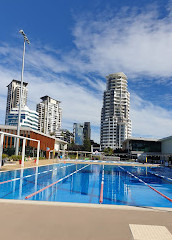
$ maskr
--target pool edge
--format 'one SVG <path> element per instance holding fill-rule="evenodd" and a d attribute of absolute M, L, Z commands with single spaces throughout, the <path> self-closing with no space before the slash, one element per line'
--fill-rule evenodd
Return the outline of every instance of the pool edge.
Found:
<path fill-rule="evenodd" d="M 111 205 L 105 204 L 107 205 L 99 204 L 80 203 L 64 202 L 59 202 L 41 201 L 23 200 L 5 199 L 0 199 L 0 205 L 1 203 L 12 204 L 20 204 L 44 206 L 53 206 L 70 207 L 89 208 L 99 209 L 103 209 L 120 210 L 125 210 L 144 211 L 148 211 L 167 212 L 172 212 L 172 208 L 158 207 L 143 207 L 135 206 L 117 205 Z"/>

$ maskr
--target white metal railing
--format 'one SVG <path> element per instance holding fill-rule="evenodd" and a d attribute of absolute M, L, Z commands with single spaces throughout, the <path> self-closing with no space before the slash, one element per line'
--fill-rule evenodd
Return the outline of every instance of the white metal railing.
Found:
<path fill-rule="evenodd" d="M 40 140 L 38 140 L 30 138 L 17 135 L 13 134 L 0 131 L 0 170 L 2 165 L 2 160 L 3 146 L 4 136 L 8 136 L 16 138 L 23 139 L 22 152 L 22 159 L 21 166 L 24 167 L 24 163 L 25 153 L 26 140 L 29 140 L 34 141 L 38 143 L 37 148 L 37 158 L 36 163 L 38 166 L 39 160 L 39 156 L 40 144 Z"/>

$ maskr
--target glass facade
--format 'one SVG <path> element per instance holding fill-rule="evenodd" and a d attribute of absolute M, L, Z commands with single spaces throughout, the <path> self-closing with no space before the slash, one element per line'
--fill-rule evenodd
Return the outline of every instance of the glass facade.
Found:
<path fill-rule="evenodd" d="M 161 152 L 161 142 L 156 141 L 152 141 L 136 140 L 130 140 L 129 145 L 129 149 L 132 151 L 136 151 L 151 152 Z"/>
<path fill-rule="evenodd" d="M 21 118 L 20 123 L 21 121 L 21 126 L 25 127 L 29 127 L 35 130 L 38 130 L 38 113 L 35 111 L 31 110 L 27 107 L 25 107 L 25 108 L 21 110 Z M 18 108 L 13 108 L 10 113 L 6 116 L 6 121 L 7 125 L 16 126 L 18 125 Z"/>
<path fill-rule="evenodd" d="M 83 145 L 84 136 L 83 129 L 84 128 L 83 124 L 78 123 L 74 123 L 74 136 L 75 144 L 79 145 Z"/>

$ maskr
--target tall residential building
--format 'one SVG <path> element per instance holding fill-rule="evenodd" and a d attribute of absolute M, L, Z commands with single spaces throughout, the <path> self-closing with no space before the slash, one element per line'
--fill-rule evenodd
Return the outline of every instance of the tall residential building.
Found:
<path fill-rule="evenodd" d="M 130 136 L 131 136 L 131 120 L 129 119 L 130 103 L 130 94 L 127 89 L 127 76 L 122 72 L 118 72 L 120 73 L 110 74 L 110 75 L 106 77 L 107 81 L 107 84 L 106 91 L 104 91 L 103 105 L 101 113 L 101 128 L 100 141 L 101 149 L 103 149 L 107 147 L 110 147 L 114 149 L 123 147 L 122 146 L 122 142 Z"/>
<path fill-rule="evenodd" d="M 36 111 L 30 110 L 26 105 L 25 107 L 21 109 L 21 117 L 20 126 L 24 127 L 28 127 L 34 130 L 38 130 L 38 113 Z M 13 108 L 7 116 L 6 121 L 6 125 L 17 126 L 18 124 L 18 108 Z"/>
<path fill-rule="evenodd" d="M 46 133 L 44 134 L 54 135 L 57 137 L 59 136 L 61 125 L 62 114 L 62 110 L 60 106 L 60 101 L 58 101 L 48 96 L 44 96 L 41 98 L 42 102 L 38 104 L 37 105 L 37 111 L 39 114 L 39 119 L 38 130 L 41 132 Z"/>
<path fill-rule="evenodd" d="M 5 124 L 7 124 L 7 117 L 10 112 L 13 108 L 17 108 L 19 103 L 20 95 L 21 81 L 15 80 L 13 79 L 9 85 L 7 86 L 8 88 L 7 100 L 6 109 L 6 113 Z M 27 104 L 27 97 L 28 91 L 26 87 L 27 87 L 28 83 L 24 82 L 23 84 L 22 99 L 22 108 L 26 106 Z"/>
<path fill-rule="evenodd" d="M 72 143 L 74 141 L 74 137 L 73 132 L 72 134 L 69 130 L 65 129 L 61 129 L 61 135 L 60 139 L 65 141 L 69 143 Z"/>

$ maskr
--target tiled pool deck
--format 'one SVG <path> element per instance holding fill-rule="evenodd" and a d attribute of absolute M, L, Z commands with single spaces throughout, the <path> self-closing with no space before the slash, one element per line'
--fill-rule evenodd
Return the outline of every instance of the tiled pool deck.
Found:
<path fill-rule="evenodd" d="M 131 240 L 132 236 L 129 224 L 130 224 L 165 226 L 172 234 L 172 209 L 160 208 L 141 208 L 125 206 L 100 205 L 92 204 L 61 203 L 53 202 L 44 202 L 12 200 L 0 200 L 0 206 L 1 238 L 5 240 L 7 239 L 20 240 L 28 240 L 32 239 L 41 240 L 49 240 L 47 239 L 56 240 L 58 239 L 63 240 L 106 240 Z"/>

